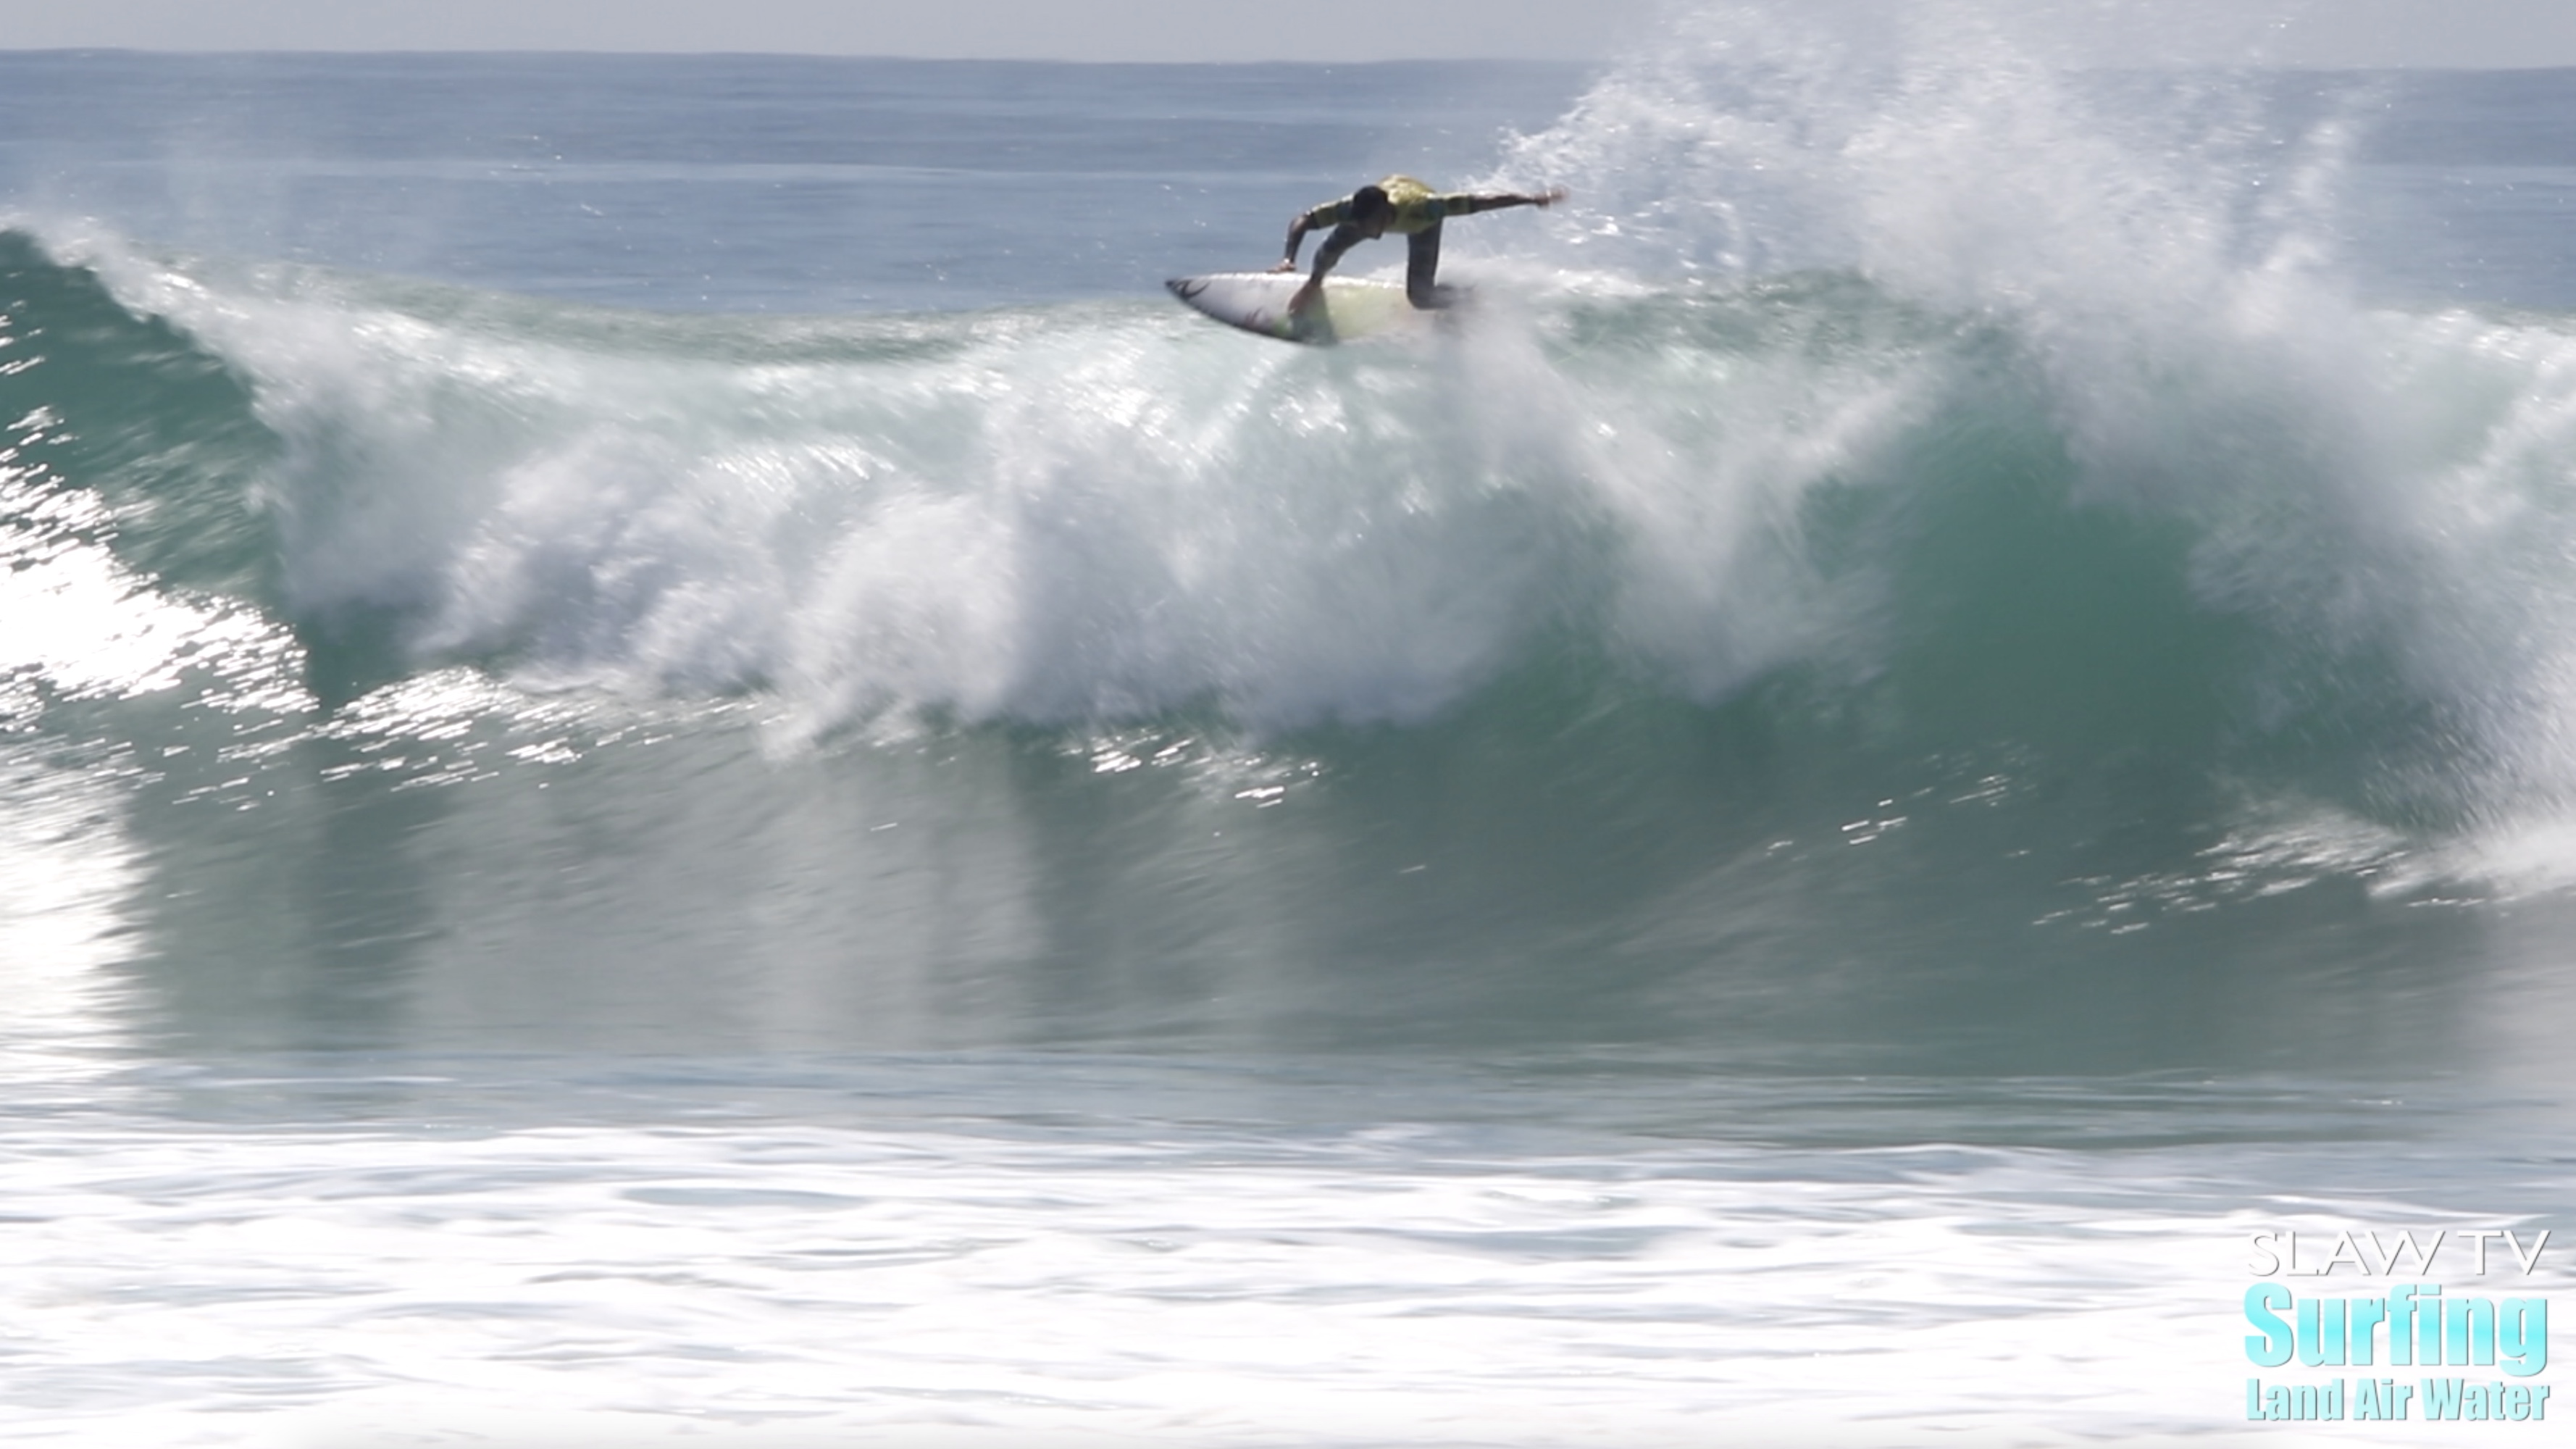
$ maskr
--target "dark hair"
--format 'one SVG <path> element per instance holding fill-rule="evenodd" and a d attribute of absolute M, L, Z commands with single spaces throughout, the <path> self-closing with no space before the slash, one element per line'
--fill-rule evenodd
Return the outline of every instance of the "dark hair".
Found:
<path fill-rule="evenodd" d="M 1389 197 L 1383 188 L 1373 184 L 1361 187 L 1351 195 L 1348 214 L 1352 222 L 1364 223 L 1393 210 Z"/>

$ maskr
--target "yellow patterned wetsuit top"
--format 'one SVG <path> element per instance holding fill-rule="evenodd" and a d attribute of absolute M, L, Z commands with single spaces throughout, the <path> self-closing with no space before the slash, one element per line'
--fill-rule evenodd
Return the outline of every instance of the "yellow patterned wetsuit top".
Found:
<path fill-rule="evenodd" d="M 1391 233 L 1411 235 L 1424 231 L 1451 215 L 1466 215 L 1472 210 L 1470 194 L 1440 194 L 1418 179 L 1402 175 L 1391 175 L 1377 183 L 1394 208 L 1394 216 L 1385 229 Z M 1349 221 L 1350 197 L 1312 208 L 1305 216 L 1310 229 L 1337 227 Z"/>

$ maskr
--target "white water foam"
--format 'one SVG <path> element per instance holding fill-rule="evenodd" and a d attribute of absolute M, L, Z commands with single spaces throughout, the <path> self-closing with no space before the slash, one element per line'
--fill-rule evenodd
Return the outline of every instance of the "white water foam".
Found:
<path fill-rule="evenodd" d="M 1506 173 L 1585 179 L 1561 256 L 1638 275 L 1748 277 L 1786 265 L 1852 265 L 1897 296 L 2010 328 L 2081 471 L 2074 503 L 2181 521 L 2192 533 L 2194 585 L 2209 609 L 2255 620 L 2275 642 L 2260 689 L 2281 723 L 2339 676 L 2372 672 L 2384 658 L 2450 737 L 2451 755 L 2394 792 L 2481 820 L 2558 821 L 2575 801 L 2576 501 L 2562 481 L 2576 461 L 2576 331 L 2557 319 L 2373 311 L 2344 288 L 2332 239 L 2365 92 L 2287 140 L 2269 135 L 2252 81 L 2210 77 L 2143 94 L 2049 66 L 2000 31 L 1941 6 L 1864 44 L 1760 6 L 1701 8 L 1677 19 L 1670 42 L 1612 71 L 1554 128 L 1513 145 Z"/>
<path fill-rule="evenodd" d="M 845 326 L 815 355 L 752 362 L 562 340 L 566 319 L 537 316 L 517 334 L 441 323 L 309 274 L 204 282 L 182 266 L 94 247 L 85 253 L 136 307 L 173 316 L 254 377 L 261 416 L 289 445 L 270 502 L 287 554 L 288 605 L 307 617 L 378 606 L 413 610 L 418 652 L 501 660 L 552 678 L 694 692 L 778 688 L 815 731 L 896 709 L 1047 720 L 1135 717 L 1214 698 L 1257 728 L 1329 719 L 1421 719 L 1492 677 L 1534 630 L 1611 591 L 1648 654 L 1689 653 L 1702 688 L 1719 689 L 1779 656 L 1800 631 L 1796 550 L 1758 546 L 1792 521 L 1795 496 L 1904 410 L 1903 362 L 1673 358 L 1659 395 L 1631 405 L 1621 376 L 1586 378 L 1556 368 L 1508 316 L 1462 344 L 1408 352 L 1306 353 L 1259 347 L 1173 315 L 1121 309 Z M 1592 564 L 1605 516 L 1637 575 L 1605 584 Z M 1713 383 L 1733 393 L 1721 426 L 1678 397 Z"/>
<path fill-rule="evenodd" d="M 2185 1148 L 2078 1154 L 1948 1147 L 1798 1151 L 1676 1143 L 1599 1156 L 1488 1153 L 1429 1127 L 1245 1138 L 1204 1126 L 1128 1124 L 1125 1139 L 734 1120 L 655 1127 L 207 1129 L 100 1119 L 13 1131 L 8 1261 L 14 1405 L 42 1413 L 0 1428 L 0 1442 L 161 1445 L 678 1442 L 774 1446 L 846 1442 L 1015 1444 L 1650 1445 L 1725 1439 L 1769 1444 L 2234 1442 L 2221 1427 L 2241 1417 L 2246 1243 L 2255 1231 L 2299 1227 L 2320 1243 L 2352 1221 L 2466 1226 L 2455 1212 L 2286 1194 L 2246 1201 L 2263 1149 Z M 2420 1442 L 2421 1425 L 2262 1425 L 2261 1443 Z M 377 1085 L 431 1103 L 456 1085 L 428 1076 Z"/>

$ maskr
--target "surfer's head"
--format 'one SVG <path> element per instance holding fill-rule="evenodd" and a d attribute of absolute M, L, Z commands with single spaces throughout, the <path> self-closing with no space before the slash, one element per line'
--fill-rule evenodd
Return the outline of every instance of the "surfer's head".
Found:
<path fill-rule="evenodd" d="M 1350 224 L 1370 231 L 1374 235 L 1393 219 L 1395 210 L 1387 193 L 1382 187 L 1372 184 L 1363 186 L 1353 193 L 1349 202 L 1347 216 Z"/>

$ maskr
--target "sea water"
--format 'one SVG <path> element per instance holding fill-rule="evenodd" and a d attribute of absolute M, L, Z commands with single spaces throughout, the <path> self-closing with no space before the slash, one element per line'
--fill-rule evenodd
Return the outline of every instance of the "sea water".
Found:
<path fill-rule="evenodd" d="M 2568 1300 L 2576 829 L 2576 74 L 2074 73 L 1996 33 L 1838 36 L 1740 7 L 1690 14 L 1606 66 L 1106 67 L 732 58 L 0 55 L 0 1440 L 91 1445 L 1669 1445 L 2422 1442 L 2424 1423 L 2355 1420 L 2384 1376 L 2548 1385 L 2497 1366 L 2265 1365 L 2247 1291 Z M 1164 298 L 1163 277 L 1269 263 L 1294 212 L 1388 172 L 1574 196 L 1453 225 L 1444 276 L 1475 290 L 1459 326 L 1417 345 L 1305 350 L 1229 333 Z M 2343 1421 L 2249 1422 L 2271 1403 L 2339 1406 Z"/>

